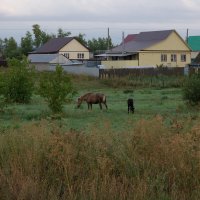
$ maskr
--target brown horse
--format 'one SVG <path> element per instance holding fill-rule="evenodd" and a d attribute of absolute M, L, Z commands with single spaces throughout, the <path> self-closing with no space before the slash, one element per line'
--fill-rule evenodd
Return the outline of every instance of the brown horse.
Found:
<path fill-rule="evenodd" d="M 104 94 L 98 93 L 87 93 L 82 96 L 78 98 L 77 108 L 78 107 L 79 108 L 82 102 L 85 101 L 87 104 L 88 105 L 88 109 L 90 109 L 91 108 L 92 110 L 92 104 L 99 104 L 101 110 L 102 108 L 102 102 L 105 106 L 107 110 L 106 97 Z"/>

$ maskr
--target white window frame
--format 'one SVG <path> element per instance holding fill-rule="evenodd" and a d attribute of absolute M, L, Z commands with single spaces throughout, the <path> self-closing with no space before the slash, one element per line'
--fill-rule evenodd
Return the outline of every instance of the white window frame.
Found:
<path fill-rule="evenodd" d="M 161 54 L 161 62 L 167 62 L 167 54 Z"/>
<path fill-rule="evenodd" d="M 77 58 L 80 59 L 84 59 L 84 53 L 77 53 Z"/>
<path fill-rule="evenodd" d="M 64 56 L 69 59 L 69 53 L 64 53 Z"/>
<path fill-rule="evenodd" d="M 186 54 L 181 54 L 181 62 L 186 62 L 187 59 Z"/>
<path fill-rule="evenodd" d="M 177 55 L 175 54 L 171 54 L 171 62 L 177 62 Z"/>

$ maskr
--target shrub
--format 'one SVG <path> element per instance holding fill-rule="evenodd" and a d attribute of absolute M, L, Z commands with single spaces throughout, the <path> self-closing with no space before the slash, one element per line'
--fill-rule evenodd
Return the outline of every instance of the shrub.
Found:
<path fill-rule="evenodd" d="M 65 75 L 63 69 L 61 66 L 57 65 L 56 67 L 56 71 L 52 73 L 44 73 L 41 77 L 39 87 L 39 93 L 41 96 L 45 98 L 48 103 L 49 108 L 51 109 L 53 113 L 57 113 L 61 112 L 63 108 L 63 104 L 66 100 L 67 96 L 69 97 L 69 95 L 73 94 L 73 89 L 72 85 L 71 80 L 66 74 Z"/>
<path fill-rule="evenodd" d="M 124 94 L 131 93 L 135 92 L 131 89 L 127 89 L 123 91 Z"/>
<path fill-rule="evenodd" d="M 3 96 L 0 96 L 0 113 L 5 111 L 5 107 L 7 106 L 5 100 Z"/>
<path fill-rule="evenodd" d="M 192 105 L 198 104 L 200 100 L 200 76 L 199 74 L 195 74 L 187 78 L 183 88 L 183 96 L 185 100 L 186 100 Z"/>
<path fill-rule="evenodd" d="M 34 86 L 34 73 L 33 69 L 29 67 L 29 63 L 25 57 L 21 61 L 16 59 L 13 59 L 9 60 L 8 64 L 9 68 L 7 72 L 6 71 L 3 77 L 2 75 L 1 83 L 1 87 L 0 94 L 2 94 L 5 98 L 6 102 L 26 103 L 30 101 L 33 92 Z"/>

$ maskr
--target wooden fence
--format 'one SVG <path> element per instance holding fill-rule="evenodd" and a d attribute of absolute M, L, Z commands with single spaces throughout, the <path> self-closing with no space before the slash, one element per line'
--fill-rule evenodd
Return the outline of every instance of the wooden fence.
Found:
<path fill-rule="evenodd" d="M 121 69 L 99 69 L 99 78 L 103 79 L 104 78 L 111 78 L 129 76 L 157 76 L 161 75 L 170 76 L 183 76 L 185 71 L 186 70 L 182 67 L 171 67 L 169 68 L 166 67 L 162 68 L 143 68 Z"/>

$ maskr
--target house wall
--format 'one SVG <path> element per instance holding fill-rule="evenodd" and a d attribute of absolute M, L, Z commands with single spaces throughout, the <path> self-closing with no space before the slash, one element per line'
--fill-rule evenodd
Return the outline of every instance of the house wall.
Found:
<path fill-rule="evenodd" d="M 132 66 L 138 66 L 138 60 L 119 60 L 113 61 L 109 60 L 107 61 L 103 61 L 102 60 L 101 65 L 106 66 L 104 67 L 108 69 L 117 68 L 126 68 Z"/>
<path fill-rule="evenodd" d="M 151 46 L 148 48 L 147 48 L 143 50 L 154 51 L 190 51 L 189 47 L 187 45 L 179 35 L 174 31 L 175 32 L 173 32 L 164 40 L 156 44 Z"/>
<path fill-rule="evenodd" d="M 74 39 L 66 45 L 61 49 L 60 49 L 59 53 L 61 54 L 68 53 L 69 55 L 69 59 L 84 60 L 88 60 L 90 57 L 90 53 L 88 49 L 76 40 Z M 84 57 L 83 58 L 79 56 L 79 57 L 78 59 L 78 54 L 84 54 Z"/>
<path fill-rule="evenodd" d="M 47 63 L 31 63 L 31 66 L 34 66 L 37 71 L 48 71 L 49 69 L 49 64 Z"/>
<path fill-rule="evenodd" d="M 170 67 L 184 67 L 188 64 L 191 63 L 191 52 L 188 46 L 187 45 L 179 35 L 174 31 L 164 40 L 158 43 L 147 48 L 143 51 L 139 53 L 139 65 L 142 66 L 148 65 L 153 66 L 160 65 L 162 64 Z M 166 62 L 162 62 L 161 59 L 161 54 L 166 54 L 167 56 L 167 60 Z M 177 61 L 171 61 L 171 55 L 174 54 L 177 56 Z M 185 54 L 186 56 L 186 61 L 184 62 L 181 61 L 181 54 Z"/>
<path fill-rule="evenodd" d="M 173 67 L 184 67 L 191 62 L 191 56 L 190 52 L 181 52 L 173 51 L 167 52 L 165 51 L 161 52 L 163 51 L 159 52 L 140 52 L 139 55 L 139 66 L 155 66 L 163 64 L 164 66 Z M 167 56 L 167 60 L 166 62 L 162 62 L 161 59 L 161 54 L 166 54 Z M 177 61 L 172 62 L 171 59 L 171 55 L 174 54 L 177 56 Z M 181 59 L 181 54 L 185 54 L 186 56 L 186 62 L 182 62 Z"/>
<path fill-rule="evenodd" d="M 192 52 L 191 53 L 191 59 L 195 59 L 199 53 L 200 52 L 194 51 Z"/>
<path fill-rule="evenodd" d="M 158 65 L 162 65 L 170 67 L 184 67 L 188 64 L 191 63 L 191 56 L 190 52 L 184 52 L 172 51 L 168 52 L 164 51 L 156 52 L 158 51 L 141 51 L 143 52 L 139 52 L 139 60 L 109 60 L 103 61 L 100 63 L 106 67 L 104 68 L 109 68 L 107 69 L 114 68 L 124 68 L 138 66 L 148 66 L 155 67 Z M 161 59 L 161 54 L 166 54 L 167 56 L 167 60 L 166 62 L 162 62 Z M 177 60 L 173 62 L 171 60 L 171 55 L 174 54 L 175 54 L 177 58 Z M 181 61 L 181 55 L 184 54 L 186 55 L 186 60 L 185 62 Z"/>
<path fill-rule="evenodd" d="M 178 35 L 176 31 L 173 31 L 166 39 L 151 46 L 139 52 L 138 51 L 139 57 L 135 60 L 130 61 L 124 60 L 126 61 L 110 61 L 110 63 L 107 61 L 102 62 L 102 64 L 108 67 L 108 68 L 112 68 L 110 67 L 113 66 L 113 68 L 117 68 L 131 66 L 155 66 L 163 64 L 164 65 L 170 67 L 184 67 L 188 64 L 191 63 L 191 51 L 190 49 L 182 38 Z M 167 56 L 167 60 L 162 62 L 161 57 L 162 54 L 164 54 Z M 181 55 L 185 55 L 186 56 L 186 60 L 185 61 L 181 61 Z M 176 55 L 176 61 L 171 60 L 171 55 Z M 107 62 L 108 63 L 103 64 L 105 62 Z"/>

